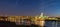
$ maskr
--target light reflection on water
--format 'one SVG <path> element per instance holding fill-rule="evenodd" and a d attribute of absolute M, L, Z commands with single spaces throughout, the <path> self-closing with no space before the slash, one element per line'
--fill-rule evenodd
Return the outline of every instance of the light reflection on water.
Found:
<path fill-rule="evenodd" d="M 60 27 L 60 22 L 56 21 L 46 21 L 45 26 L 48 27 Z"/>

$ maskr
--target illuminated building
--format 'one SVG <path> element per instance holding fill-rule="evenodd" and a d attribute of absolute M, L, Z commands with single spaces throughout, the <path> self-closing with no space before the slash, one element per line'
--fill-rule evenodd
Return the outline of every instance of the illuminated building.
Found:
<path fill-rule="evenodd" d="M 42 11 L 40 16 L 36 16 L 35 19 L 35 24 L 36 24 L 43 27 L 45 23 L 45 18 L 49 18 L 48 17 L 43 15 L 43 13 Z"/>

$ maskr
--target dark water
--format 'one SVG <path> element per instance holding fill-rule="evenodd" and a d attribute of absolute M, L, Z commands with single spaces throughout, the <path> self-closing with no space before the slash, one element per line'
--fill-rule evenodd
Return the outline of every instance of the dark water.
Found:
<path fill-rule="evenodd" d="M 60 27 L 60 21 L 46 21 L 45 25 L 46 27 Z M 0 27 L 2 27 L 3 25 L 6 25 L 4 26 L 5 27 L 5 26 L 13 27 L 14 26 L 14 27 L 18 27 L 18 26 L 16 26 L 16 24 L 13 22 L 0 21 Z M 39 27 L 37 25 L 33 25 L 31 27 L 34 26 L 34 27 Z M 19 25 L 19 27 L 22 27 Z M 26 27 L 24 26 L 24 27 Z M 2 25 L 2 26 L 1 25 Z"/>
<path fill-rule="evenodd" d="M 60 27 L 60 22 L 58 21 L 46 21 L 46 22 L 45 26 L 48 27 Z"/>

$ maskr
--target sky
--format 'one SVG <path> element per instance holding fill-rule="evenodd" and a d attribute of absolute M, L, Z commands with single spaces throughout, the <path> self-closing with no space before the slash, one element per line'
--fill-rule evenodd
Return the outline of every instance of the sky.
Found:
<path fill-rule="evenodd" d="M 40 15 L 41 12 L 45 13 L 44 14 L 44 15 L 51 16 L 60 16 L 60 0 L 0 0 L 0 15 L 12 15 L 25 16 L 33 16 Z"/>

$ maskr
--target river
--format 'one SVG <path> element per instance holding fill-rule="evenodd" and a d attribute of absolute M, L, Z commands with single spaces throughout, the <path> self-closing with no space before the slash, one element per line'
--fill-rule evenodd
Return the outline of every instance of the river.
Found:
<path fill-rule="evenodd" d="M 60 27 L 60 22 L 58 21 L 46 21 L 45 24 L 46 27 Z"/>

